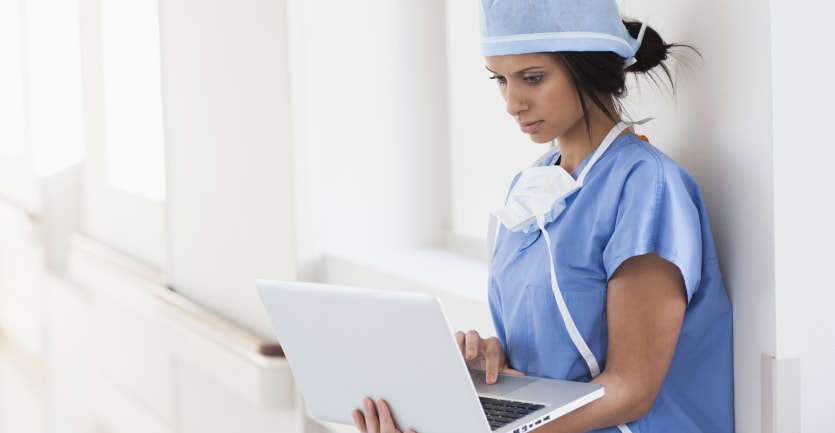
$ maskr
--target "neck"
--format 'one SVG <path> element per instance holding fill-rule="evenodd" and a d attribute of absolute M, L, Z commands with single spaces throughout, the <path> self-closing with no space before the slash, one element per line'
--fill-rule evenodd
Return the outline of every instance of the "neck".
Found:
<path fill-rule="evenodd" d="M 598 117 L 590 112 L 590 129 L 583 118 L 580 120 L 573 130 L 562 135 L 558 139 L 561 157 L 559 165 L 569 173 L 573 173 L 586 157 L 596 150 L 609 132 L 610 132 L 617 122 L 607 117 L 601 113 Z"/>

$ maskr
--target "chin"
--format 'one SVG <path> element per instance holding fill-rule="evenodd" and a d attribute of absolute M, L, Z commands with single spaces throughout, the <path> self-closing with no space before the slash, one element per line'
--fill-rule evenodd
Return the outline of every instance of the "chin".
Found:
<path fill-rule="evenodd" d="M 541 144 L 549 143 L 555 140 L 556 139 L 551 137 L 545 136 L 537 136 L 531 135 L 530 138 L 534 143 Z"/>

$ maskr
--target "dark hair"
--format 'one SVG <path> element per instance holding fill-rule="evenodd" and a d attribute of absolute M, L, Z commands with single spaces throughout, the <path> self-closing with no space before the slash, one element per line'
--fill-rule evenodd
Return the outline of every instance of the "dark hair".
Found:
<path fill-rule="evenodd" d="M 619 120 L 615 113 L 609 112 L 600 95 L 609 95 L 619 109 L 618 99 L 626 95 L 626 72 L 645 75 L 655 82 L 659 74 L 653 70 L 658 66 L 674 91 L 674 84 L 670 71 L 666 63 L 674 48 L 683 47 L 691 49 L 698 54 L 696 49 L 687 45 L 666 43 L 655 30 L 647 26 L 641 45 L 635 56 L 635 63 L 624 69 L 624 58 L 613 52 L 556 52 L 552 54 L 568 69 L 578 93 L 589 133 L 591 129 L 585 95 L 612 120 Z M 638 38 L 642 24 L 636 21 L 623 21 L 631 37 Z"/>

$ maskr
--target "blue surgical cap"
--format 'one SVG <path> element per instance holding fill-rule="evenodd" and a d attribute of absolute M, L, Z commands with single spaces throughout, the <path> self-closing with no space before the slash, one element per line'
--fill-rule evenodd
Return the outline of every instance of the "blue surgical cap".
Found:
<path fill-rule="evenodd" d="M 616 53 L 625 59 L 628 64 L 633 62 L 643 34 L 643 27 L 638 39 L 631 37 L 623 23 L 616 0 L 481 0 L 482 55 L 489 56 L 546 52 L 583 51 L 610 51 Z"/>

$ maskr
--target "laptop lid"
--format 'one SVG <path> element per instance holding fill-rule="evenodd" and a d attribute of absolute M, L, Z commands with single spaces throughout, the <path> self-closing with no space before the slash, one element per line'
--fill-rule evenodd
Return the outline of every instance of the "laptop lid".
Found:
<path fill-rule="evenodd" d="M 363 398 L 386 399 L 392 408 L 397 426 L 403 430 L 486 433 L 491 431 L 473 383 L 438 299 L 428 294 L 360 288 L 317 283 L 264 280 L 256 281 L 258 291 L 311 415 L 320 420 L 353 425 L 351 412 L 359 408 Z M 603 395 L 602 388 L 596 385 L 569 382 L 557 391 L 528 386 L 535 379 L 525 378 L 517 384 L 509 377 L 502 377 L 499 386 L 478 385 L 495 398 L 508 393 L 525 402 L 525 389 L 537 391 L 544 398 L 559 394 L 557 406 L 549 403 L 548 414 L 553 418 Z M 532 425 L 547 414 L 508 425 L 517 428 L 528 421 Z"/>

